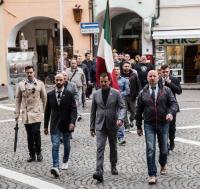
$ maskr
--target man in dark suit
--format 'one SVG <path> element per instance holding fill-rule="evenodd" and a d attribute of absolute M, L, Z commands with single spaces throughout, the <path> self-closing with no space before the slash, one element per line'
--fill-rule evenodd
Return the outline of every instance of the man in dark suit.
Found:
<path fill-rule="evenodd" d="M 50 173 L 56 177 L 59 177 L 60 174 L 59 169 L 59 151 L 60 139 L 61 135 L 63 136 L 64 150 L 64 154 L 62 168 L 63 170 L 68 169 L 68 162 L 70 151 L 70 142 L 71 132 L 74 131 L 76 119 L 77 119 L 77 109 L 75 100 L 73 94 L 66 90 L 64 86 L 64 79 L 63 74 L 57 74 L 55 77 L 56 89 L 51 91 L 47 95 L 47 104 L 46 106 L 44 118 L 45 118 L 44 123 L 44 132 L 46 136 L 48 133 L 48 127 L 50 118 L 51 116 L 50 127 L 50 132 L 52 144 L 52 152 L 53 166 Z"/>
<path fill-rule="evenodd" d="M 93 178 L 101 182 L 103 181 L 103 172 L 104 152 L 107 138 L 108 138 L 110 147 L 110 153 L 111 173 L 114 175 L 118 175 L 118 172 L 116 168 L 117 160 L 117 135 L 118 127 L 122 126 L 126 113 L 125 103 L 122 97 L 118 91 L 110 87 L 110 81 L 109 77 L 107 73 L 102 73 L 100 76 L 100 84 L 101 88 L 94 93 L 92 102 L 90 122 L 90 126 L 91 136 L 95 136 L 96 134 L 97 140 L 96 138 L 97 144 L 97 156 L 96 171 L 93 175 Z"/>
<path fill-rule="evenodd" d="M 163 85 L 169 87 L 171 90 L 175 98 L 176 98 L 176 94 L 180 95 L 182 93 L 182 89 L 180 83 L 180 82 L 177 78 L 170 75 L 170 69 L 169 65 L 166 64 L 161 66 L 162 74 L 162 78 L 161 80 Z M 170 121 L 169 128 L 169 150 L 173 150 L 175 146 L 175 142 L 174 142 L 176 130 L 176 114 L 175 114 L 173 119 L 171 123 Z M 178 112 L 180 111 L 178 106 Z"/>

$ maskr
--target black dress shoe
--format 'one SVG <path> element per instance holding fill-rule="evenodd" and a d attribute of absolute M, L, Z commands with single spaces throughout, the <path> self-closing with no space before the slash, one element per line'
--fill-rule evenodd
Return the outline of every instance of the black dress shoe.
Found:
<path fill-rule="evenodd" d="M 112 175 L 118 175 L 118 171 L 116 167 L 112 167 L 111 170 Z"/>
<path fill-rule="evenodd" d="M 36 160 L 35 156 L 30 156 L 27 160 L 27 162 L 31 162 Z"/>
<path fill-rule="evenodd" d="M 37 155 L 37 161 L 40 162 L 43 160 L 43 157 L 41 153 Z"/>
<path fill-rule="evenodd" d="M 170 143 L 170 150 L 173 151 L 175 147 L 175 143 L 174 140 L 171 140 Z"/>
<path fill-rule="evenodd" d="M 103 175 L 98 173 L 94 173 L 93 175 L 93 179 L 94 179 L 100 182 L 103 182 Z"/>

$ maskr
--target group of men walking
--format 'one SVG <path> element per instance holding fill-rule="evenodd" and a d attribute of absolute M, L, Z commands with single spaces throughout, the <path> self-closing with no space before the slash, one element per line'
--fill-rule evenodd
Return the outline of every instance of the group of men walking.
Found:
<path fill-rule="evenodd" d="M 156 136 L 157 134 L 160 151 L 159 160 L 161 167 L 161 174 L 166 174 L 166 168 L 168 149 L 173 150 L 175 146 L 174 140 L 175 136 L 175 128 L 176 114 L 179 110 L 175 95 L 182 92 L 179 81 L 170 75 L 170 69 L 168 65 L 162 65 L 160 79 L 157 71 L 145 65 L 146 69 L 139 65 L 135 65 L 135 70 L 129 61 L 124 61 L 123 64 L 115 64 L 115 74 L 121 91 L 114 90 L 110 85 L 111 81 L 107 73 L 100 74 L 100 89 L 96 90 L 93 95 L 92 101 L 90 123 L 90 133 L 92 137 L 96 136 L 97 152 L 96 167 L 96 171 L 93 175 L 93 178 L 101 182 L 103 181 L 103 175 L 104 171 L 103 167 L 105 146 L 108 137 L 110 148 L 110 153 L 111 173 L 118 176 L 117 163 L 117 142 L 120 144 L 125 143 L 125 129 L 128 131 L 134 124 L 134 120 L 136 120 L 137 132 L 139 136 L 143 136 L 143 131 L 142 124 L 144 119 L 144 128 L 147 152 L 147 162 L 149 179 L 148 180 L 149 184 L 155 184 L 157 179 L 157 170 L 155 162 L 155 156 Z M 19 83 L 16 94 L 16 120 L 17 122 L 20 114 L 20 108 L 22 111 L 22 121 L 26 127 L 29 155 L 28 162 L 36 161 L 42 161 L 40 128 L 42 119 L 42 114 L 44 110 L 44 134 L 48 135 L 50 126 L 50 133 L 52 145 L 52 155 L 53 165 L 51 172 L 55 177 L 59 177 L 60 173 L 60 167 L 64 170 L 68 168 L 68 163 L 70 151 L 70 144 L 71 134 L 74 130 L 76 122 L 81 120 L 81 110 L 83 99 L 82 95 L 86 87 L 91 84 L 91 77 L 86 76 L 87 68 L 80 65 L 83 64 L 79 57 L 74 57 L 70 63 L 70 67 L 63 72 L 55 75 L 55 89 L 46 94 L 45 86 L 41 81 L 36 79 L 34 75 L 34 69 L 31 65 L 25 68 L 27 78 Z M 60 166 L 59 157 L 59 149 L 61 136 L 64 144 L 64 153 L 62 162 L 62 166 Z M 127 118 L 127 111 L 130 112 L 130 119 Z M 140 73 L 140 69 L 143 70 L 141 77 Z M 90 88 L 87 97 L 91 93 Z M 168 145 L 168 135 L 170 143 Z M 136 63 L 141 65 L 141 62 Z"/>

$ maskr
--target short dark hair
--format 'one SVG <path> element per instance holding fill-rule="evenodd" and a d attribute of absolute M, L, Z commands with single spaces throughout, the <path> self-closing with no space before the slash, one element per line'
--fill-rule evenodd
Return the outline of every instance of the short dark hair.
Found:
<path fill-rule="evenodd" d="M 106 72 L 104 72 L 100 74 L 100 78 L 101 76 L 103 78 L 108 77 L 109 81 L 110 79 L 110 77 L 108 73 Z"/>
<path fill-rule="evenodd" d="M 171 67 L 167 64 L 165 64 L 161 66 L 161 69 L 164 70 L 168 68 L 169 68 Z"/>
<path fill-rule="evenodd" d="M 79 55 L 74 54 L 73 57 L 73 58 L 77 60 L 78 56 Z"/>
<path fill-rule="evenodd" d="M 90 53 L 88 51 L 86 54 L 85 52 L 85 57 L 89 54 L 90 56 Z"/>
<path fill-rule="evenodd" d="M 33 69 L 34 72 L 34 67 L 31 65 L 29 65 L 25 67 L 25 70 L 32 69 Z"/>
<path fill-rule="evenodd" d="M 124 61 L 122 65 L 123 66 L 125 64 L 127 64 L 131 65 L 131 63 L 127 61 Z"/>

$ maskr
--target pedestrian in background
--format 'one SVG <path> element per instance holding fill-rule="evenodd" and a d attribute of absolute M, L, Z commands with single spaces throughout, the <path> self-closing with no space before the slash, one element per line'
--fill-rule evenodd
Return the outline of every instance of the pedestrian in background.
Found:
<path fill-rule="evenodd" d="M 154 68 L 152 64 L 151 63 L 147 63 L 147 59 L 146 56 L 141 56 L 140 61 L 135 64 L 134 65 L 134 69 L 137 71 L 139 79 L 141 84 L 141 88 L 143 88 L 147 83 L 148 85 L 147 76 L 147 75 L 150 70 L 154 70 Z"/>
<path fill-rule="evenodd" d="M 83 89 L 86 85 L 86 82 L 85 75 L 82 69 L 78 67 L 77 60 L 73 58 L 71 61 L 71 67 L 69 68 L 67 68 L 66 73 L 68 76 L 69 81 L 70 81 L 76 84 L 76 85 L 78 89 L 79 99 L 77 106 L 78 110 L 78 116 L 77 121 L 80 121 L 82 118 L 81 114 L 82 110 L 82 97 Z"/>
<path fill-rule="evenodd" d="M 25 126 L 25 127 L 27 134 L 27 138 L 29 154 L 29 159 L 28 157 L 27 162 L 31 162 L 36 160 L 36 155 L 37 157 L 37 161 L 42 161 L 43 157 L 41 151 L 41 141 L 40 128 L 47 99 L 47 97 L 45 87 L 43 82 L 35 78 L 34 66 L 26 66 L 25 69 L 26 75 L 26 79 L 20 82 L 18 85 L 16 92 L 15 119 L 17 123 L 20 115 L 20 108 L 22 111 L 22 121 Z"/>
<path fill-rule="evenodd" d="M 90 76 L 90 78 L 95 77 L 96 77 L 92 71 L 92 68 L 94 63 L 91 59 L 91 54 L 87 52 L 86 54 L 85 52 L 85 58 L 82 63 L 86 65 L 88 68 Z M 92 94 L 93 86 L 93 85 L 89 79 L 87 82 L 86 95 L 86 99 L 89 99 L 91 94 Z"/>
<path fill-rule="evenodd" d="M 161 175 L 167 174 L 166 167 L 168 151 L 168 140 L 169 122 L 173 120 L 173 118 L 177 111 L 178 107 L 176 100 L 174 96 L 169 88 L 165 86 L 158 85 L 158 73 L 154 70 L 149 71 L 147 78 L 148 83 L 139 94 L 138 99 L 137 105 L 136 118 L 137 134 L 142 137 L 143 133 L 142 124 L 142 119 L 144 119 L 144 126 L 146 145 L 146 151 L 148 171 L 149 178 L 148 179 L 149 184 L 155 184 L 157 180 L 157 169 L 155 161 L 156 149 L 156 134 L 158 139 L 158 145 L 160 150 L 159 159 L 159 163 L 161 167 L 160 171 Z"/>
<path fill-rule="evenodd" d="M 68 169 L 68 163 L 70 152 L 70 144 L 71 132 L 73 132 L 75 127 L 75 123 L 77 118 L 77 110 L 76 103 L 74 97 L 72 93 L 65 89 L 64 84 L 64 79 L 63 74 L 59 73 L 55 77 L 56 88 L 47 94 L 47 103 L 44 116 L 44 133 L 46 136 L 49 132 L 48 129 L 49 123 L 50 121 L 50 131 L 52 146 L 52 152 L 53 166 L 50 171 L 52 172 L 50 173 L 56 177 L 56 178 L 60 176 L 60 172 L 59 170 L 60 166 L 59 161 L 59 155 L 60 139 L 61 135 L 63 137 L 64 151 L 62 166 L 61 168 L 64 170 Z"/>
<path fill-rule="evenodd" d="M 169 87 L 171 90 L 175 98 L 176 98 L 176 94 L 180 95 L 182 93 L 182 89 L 179 81 L 178 78 L 174 77 L 170 74 L 170 69 L 169 65 L 166 64 L 161 66 L 162 74 L 162 78 L 161 80 L 163 85 Z M 176 130 L 176 114 L 174 114 L 173 120 L 170 122 L 169 127 L 169 150 L 171 150 L 172 151 L 175 147 L 175 142 L 174 142 Z M 178 111 L 176 112 L 180 112 L 180 110 L 178 106 Z"/>
<path fill-rule="evenodd" d="M 96 136 L 97 150 L 96 171 L 93 175 L 93 178 L 101 182 L 103 181 L 103 175 L 104 171 L 103 166 L 104 158 L 104 154 L 106 143 L 107 137 L 109 141 L 110 151 L 111 174 L 115 175 L 119 175 L 116 167 L 117 163 L 117 134 L 118 128 L 122 126 L 125 115 L 126 110 L 124 102 L 120 93 L 114 89 L 110 87 L 110 79 L 107 73 L 102 73 L 100 76 L 100 85 L 101 89 L 99 89 L 94 93 L 92 101 L 91 111 L 90 124 L 90 128 L 91 136 Z"/>
<path fill-rule="evenodd" d="M 130 114 L 129 121 L 126 113 L 125 124 L 125 131 L 128 132 L 130 131 L 130 127 L 133 127 L 134 125 L 135 112 L 136 106 L 136 97 L 137 97 L 141 87 L 140 86 L 140 82 L 138 78 L 137 73 L 135 70 L 131 69 L 131 65 L 130 62 L 124 62 L 122 68 L 121 76 L 129 80 L 129 83 L 130 93 L 126 96 L 125 101 L 127 110 L 131 113 Z"/>
<path fill-rule="evenodd" d="M 118 82 L 119 88 L 120 88 L 120 92 L 124 101 L 125 101 L 126 97 L 130 94 L 129 81 L 129 80 L 125 78 L 120 75 L 121 74 L 120 71 L 120 66 L 115 66 L 114 71 L 115 69 L 115 75 Z M 120 127 L 119 127 L 117 135 L 118 140 L 118 144 L 120 144 L 121 145 L 126 143 L 125 136 L 125 129 L 124 124 Z M 127 111 L 126 112 L 127 114 Z"/>

